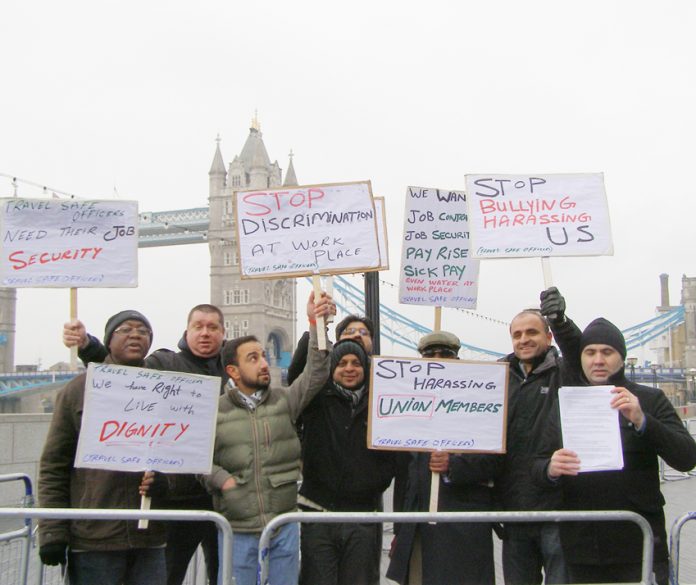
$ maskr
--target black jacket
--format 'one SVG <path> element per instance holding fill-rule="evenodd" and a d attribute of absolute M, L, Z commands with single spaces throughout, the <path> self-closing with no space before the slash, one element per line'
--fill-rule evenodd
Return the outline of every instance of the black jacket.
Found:
<path fill-rule="evenodd" d="M 547 486 L 539 486 L 532 479 L 531 470 L 538 447 L 551 407 L 550 398 L 561 384 L 561 376 L 562 362 L 555 347 L 550 347 L 535 365 L 530 373 L 525 377 L 518 358 L 514 354 L 510 354 L 501 360 L 509 363 L 508 387 L 508 411 L 506 443 L 507 448 L 501 475 L 496 481 L 496 495 L 505 510 L 513 511 L 528 510 L 550 510 L 557 509 L 560 503 L 559 493 Z"/>
<path fill-rule="evenodd" d="M 628 510 L 640 514 L 650 522 L 654 535 L 654 561 L 665 561 L 668 555 L 663 507 L 664 501 L 660 488 L 658 456 L 678 471 L 687 471 L 696 466 L 696 444 L 665 395 L 660 389 L 639 385 L 627 380 L 622 369 L 610 379 L 609 383 L 626 388 L 637 397 L 646 418 L 644 430 L 639 433 L 625 417 L 619 416 L 624 465 L 623 470 L 581 473 L 577 476 L 563 476 L 556 482 L 551 482 L 546 475 L 549 460 L 554 451 L 561 448 L 560 418 L 557 406 L 543 437 L 533 471 L 534 478 L 540 485 L 553 486 L 562 494 L 564 510 Z M 577 564 L 606 564 L 639 562 L 642 555 L 642 533 L 635 523 L 611 522 L 563 522 L 561 526 L 561 538 L 567 562 Z M 579 366 L 579 345 L 576 353 L 564 351 L 568 364 L 573 366 L 573 379 L 588 385 Z M 563 351 L 567 334 L 572 344 L 578 341 L 567 328 L 563 327 L 553 333 Z"/>
<path fill-rule="evenodd" d="M 402 455 L 392 451 L 371 450 L 367 448 L 368 392 L 364 393 L 355 409 L 347 398 L 339 394 L 332 382 L 328 383 L 302 413 L 303 430 L 302 443 L 303 479 L 299 494 L 330 511 L 377 511 L 380 505 L 382 496 L 396 474 L 399 459 Z"/>

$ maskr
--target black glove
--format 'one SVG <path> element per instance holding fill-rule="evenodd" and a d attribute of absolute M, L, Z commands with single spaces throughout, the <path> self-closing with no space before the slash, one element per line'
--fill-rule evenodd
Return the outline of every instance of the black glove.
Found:
<path fill-rule="evenodd" d="M 67 543 L 57 542 L 40 546 L 39 550 L 39 554 L 42 564 L 53 566 L 66 563 Z"/>
<path fill-rule="evenodd" d="M 541 303 L 540 308 L 541 314 L 546 317 L 551 324 L 556 325 L 563 323 L 566 320 L 564 315 L 566 308 L 566 304 L 564 299 L 556 287 L 552 287 L 540 293 L 540 299 Z"/>

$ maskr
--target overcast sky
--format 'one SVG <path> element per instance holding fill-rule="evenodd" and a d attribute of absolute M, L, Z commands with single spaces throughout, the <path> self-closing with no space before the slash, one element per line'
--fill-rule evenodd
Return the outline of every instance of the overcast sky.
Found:
<path fill-rule="evenodd" d="M 408 185 L 463 189 L 466 173 L 604 172 L 616 252 L 610 257 L 552 258 L 553 280 L 568 299 L 569 313 L 582 325 L 601 313 L 623 328 L 651 318 L 659 301 L 659 273 L 671 275 L 671 303 L 679 303 L 682 274 L 696 276 L 694 252 L 696 240 L 693 172 L 696 122 L 696 4 L 691 1 L 553 1 L 307 2 L 53 1 L 4 0 L 0 6 L 0 51 L 2 82 L 0 97 L 0 171 L 85 198 L 137 199 L 141 212 L 207 206 L 209 170 L 218 132 L 226 165 L 241 149 L 256 109 L 269 155 L 285 169 L 291 148 L 300 184 L 371 179 L 374 193 L 386 197 L 392 270 L 381 275 L 386 282 L 397 284 L 405 190 Z M 127 307 L 140 308 L 154 322 L 156 347 L 176 345 L 189 307 L 209 300 L 209 263 L 207 245 L 139 251 L 139 289 L 80 289 L 78 311 L 90 330 L 101 335 L 107 316 Z M 16 362 L 49 364 L 69 358 L 59 339 L 69 311 L 67 290 L 18 290 Z M 535 304 L 543 284 L 540 260 L 486 260 L 481 265 L 478 313 L 505 322 L 521 308 Z M 465 341 L 502 351 L 509 347 L 505 326 L 445 309 L 445 324 Z M 396 304 L 394 288 L 384 284 L 381 297 L 400 311 L 432 326 L 432 311 Z M 20 183 L 19 196 L 40 196 L 42 191 Z M 0 177 L 0 196 L 12 196 L 10 180 Z"/>

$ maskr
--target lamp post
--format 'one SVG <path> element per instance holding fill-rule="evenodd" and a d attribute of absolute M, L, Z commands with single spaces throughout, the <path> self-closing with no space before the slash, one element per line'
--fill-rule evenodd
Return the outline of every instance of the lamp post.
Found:
<path fill-rule="evenodd" d="M 653 376 L 653 387 L 657 388 L 657 371 L 660 366 L 659 364 L 654 364 L 654 363 L 650 365 L 650 366 Z"/>
<path fill-rule="evenodd" d="M 637 363 L 638 359 L 637 357 L 633 356 L 627 358 L 627 361 L 630 368 L 631 378 L 630 378 L 632 382 L 635 382 L 635 367 Z"/>
<path fill-rule="evenodd" d="M 696 368 L 689 368 L 686 375 L 687 379 L 687 402 L 696 402 Z M 690 380 L 690 386 L 688 383 Z"/>

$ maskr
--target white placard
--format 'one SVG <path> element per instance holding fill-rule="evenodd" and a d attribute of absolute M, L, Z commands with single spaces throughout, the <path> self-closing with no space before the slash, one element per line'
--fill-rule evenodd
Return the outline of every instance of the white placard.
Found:
<path fill-rule="evenodd" d="M 610 221 L 602 173 L 590 174 L 502 175 L 467 175 L 466 180 L 472 236 L 472 251 L 474 256 L 481 258 L 568 256 L 611 255 L 613 250 Z"/>
<path fill-rule="evenodd" d="M 152 471 L 210 474 L 221 378 L 176 372 L 161 371 L 120 365 L 90 363 L 87 372 L 83 415 L 75 462 L 76 467 L 129 471 Z"/>
<path fill-rule="evenodd" d="M 137 287 L 138 206 L 136 201 L 35 199 L 3 198 L 1 202 L 0 226 L 2 257 L 0 264 L 0 286 L 16 288 L 23 287 L 48 287 L 71 288 L 102 287 Z"/>
<path fill-rule="evenodd" d="M 370 407 L 368 425 L 368 448 L 399 450 L 505 453 L 507 397 L 507 364 L 502 362 L 470 362 L 455 360 L 431 360 L 373 356 L 371 370 Z"/>
<path fill-rule="evenodd" d="M 405 219 L 402 249 L 399 295 L 399 303 L 466 308 L 476 308 L 478 280 L 479 261 L 471 258 L 467 204 L 465 192 L 432 188 L 408 187 L 406 194 Z"/>
<path fill-rule="evenodd" d="M 361 272 L 380 269 L 380 256 L 377 232 L 377 219 L 370 186 L 369 182 L 294 187 L 264 191 L 242 191 L 234 193 L 236 221 L 241 274 L 242 278 L 268 278 Z"/>
<path fill-rule="evenodd" d="M 620 412 L 610 407 L 614 386 L 610 385 L 583 387 L 563 387 L 559 389 L 559 406 L 562 429 L 562 440 L 564 448 L 574 451 L 580 460 L 580 472 L 619 470 L 623 469 L 624 463 L 619 421 Z"/>

